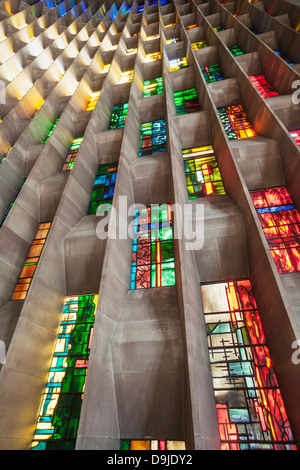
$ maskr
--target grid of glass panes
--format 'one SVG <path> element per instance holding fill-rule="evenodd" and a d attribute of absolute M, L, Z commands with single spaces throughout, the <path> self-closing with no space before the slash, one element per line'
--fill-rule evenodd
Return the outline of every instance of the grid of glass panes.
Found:
<path fill-rule="evenodd" d="M 176 110 L 177 115 L 181 115 L 186 114 L 200 110 L 200 107 L 197 95 L 195 88 L 190 88 L 188 89 L 174 92 L 174 98 Z"/>
<path fill-rule="evenodd" d="M 155 95 L 162 94 L 163 92 L 163 82 L 162 77 L 157 77 L 157 78 L 144 81 L 143 96 L 143 97 L 147 97 Z"/>
<path fill-rule="evenodd" d="M 174 71 L 176 71 L 180 69 L 188 66 L 187 58 L 185 57 L 181 57 L 183 58 L 177 58 L 169 60 L 169 68 L 171 72 Z"/>
<path fill-rule="evenodd" d="M 239 139 L 256 136 L 256 134 L 252 126 L 248 120 L 247 116 L 240 104 L 226 107 L 219 107 L 218 112 L 226 133 L 229 140 Z"/>
<path fill-rule="evenodd" d="M 261 94 L 263 98 L 269 98 L 274 96 L 278 96 L 278 94 L 262 74 L 253 74 L 255 75 L 250 75 L 249 78 L 254 85 L 260 93 Z"/>
<path fill-rule="evenodd" d="M 114 105 L 112 111 L 110 121 L 108 128 L 110 130 L 111 130 L 124 127 L 127 115 L 128 107 L 128 103 L 124 103 L 126 104 Z"/>
<path fill-rule="evenodd" d="M 300 146 L 300 129 L 296 129 L 294 130 L 290 130 L 289 132 L 290 134 L 293 138 L 297 144 L 298 145 Z"/>
<path fill-rule="evenodd" d="M 276 187 L 251 192 L 250 194 L 264 232 L 279 274 L 300 271 L 300 216 L 288 192 L 285 187 Z"/>
<path fill-rule="evenodd" d="M 35 272 L 36 268 L 46 241 L 51 225 L 50 221 L 49 223 L 42 223 L 40 224 L 27 256 L 20 275 L 12 296 L 12 300 L 21 300 L 25 299 Z"/>
<path fill-rule="evenodd" d="M 86 111 L 90 111 L 95 109 L 96 104 L 101 92 L 99 91 L 95 92 L 93 92 L 91 96 L 87 106 Z"/>
<path fill-rule="evenodd" d="M 96 214 L 103 204 L 107 204 L 111 205 L 113 198 L 117 176 L 117 168 L 118 164 L 116 163 L 110 165 L 99 165 L 97 170 L 97 174 L 95 179 L 89 206 L 88 214 Z"/>
<path fill-rule="evenodd" d="M 287 450 L 296 449 L 292 432 L 285 408 L 264 334 L 252 288 L 249 280 L 241 280 L 202 285 L 201 289 L 208 340 L 208 344 L 220 437 L 222 450 Z"/>
<path fill-rule="evenodd" d="M 85 295 L 81 296 L 67 297 L 65 301 L 58 335 L 42 399 L 36 427 L 31 447 L 32 450 L 74 450 L 75 446 L 88 365 L 90 348 L 98 298 L 98 295 Z"/>
<path fill-rule="evenodd" d="M 21 183 L 21 184 L 16 192 L 13 197 L 10 203 L 8 208 L 5 212 L 3 216 L 0 220 L 0 228 L 1 228 L 11 209 L 16 200 L 16 199 L 24 184 L 26 180 L 26 178 L 24 178 Z"/>
<path fill-rule="evenodd" d="M 197 50 L 203 48 L 208 47 L 208 45 L 206 41 L 204 40 L 200 41 L 197 41 L 191 44 L 191 45 L 193 49 L 193 50 Z"/>
<path fill-rule="evenodd" d="M 185 441 L 163 440 L 141 440 L 121 439 L 120 450 L 158 450 L 162 451 L 169 450 L 185 450 Z"/>
<path fill-rule="evenodd" d="M 139 156 L 143 156 L 150 155 L 155 153 L 167 151 L 167 147 L 166 126 L 164 119 L 154 121 L 141 124 L 140 147 Z"/>
<path fill-rule="evenodd" d="M 59 120 L 59 118 L 57 118 L 55 122 L 52 125 L 44 141 L 44 143 L 47 143 L 48 140 L 53 131 L 57 124 Z"/>
<path fill-rule="evenodd" d="M 209 83 L 219 81 L 224 79 L 225 78 L 223 74 L 219 65 L 217 64 L 201 67 L 201 70 L 205 79 L 206 83 Z"/>
<path fill-rule="evenodd" d="M 235 44 L 236 45 L 228 46 L 228 47 L 233 56 L 237 56 L 245 54 L 244 53 L 239 46 Z"/>
<path fill-rule="evenodd" d="M 134 230 L 131 275 L 131 289 L 142 289 L 146 288 L 170 286 L 175 285 L 175 268 L 173 244 L 173 228 L 171 208 L 169 204 L 162 204 L 140 209 L 136 211 Z"/>
<path fill-rule="evenodd" d="M 67 156 L 64 164 L 62 168 L 62 171 L 70 171 L 73 167 L 76 158 L 81 144 L 83 139 L 83 137 L 79 137 L 81 138 L 75 138 L 72 143 Z"/>
<path fill-rule="evenodd" d="M 206 147 L 191 148 L 182 150 L 184 161 L 184 167 L 187 185 L 188 195 L 189 199 L 193 199 L 213 195 L 225 194 L 225 192 L 222 180 L 212 146 L 204 146 Z"/>

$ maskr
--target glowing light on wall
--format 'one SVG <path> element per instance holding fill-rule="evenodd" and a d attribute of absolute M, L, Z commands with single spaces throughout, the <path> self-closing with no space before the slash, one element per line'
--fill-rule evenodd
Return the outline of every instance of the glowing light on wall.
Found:
<path fill-rule="evenodd" d="M 86 110 L 89 111 L 93 110 L 95 107 L 98 99 L 100 95 L 101 91 L 97 91 L 97 92 L 92 93 L 92 95 L 87 106 Z"/>

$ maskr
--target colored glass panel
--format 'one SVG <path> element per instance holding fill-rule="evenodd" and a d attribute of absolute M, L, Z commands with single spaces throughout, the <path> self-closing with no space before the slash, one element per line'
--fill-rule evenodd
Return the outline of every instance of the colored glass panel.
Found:
<path fill-rule="evenodd" d="M 88 214 L 97 214 L 97 209 L 99 210 L 103 204 L 112 204 L 112 203 L 117 175 L 117 163 L 111 165 L 102 165 L 98 166 L 97 174 L 95 180 L 88 211 Z"/>
<path fill-rule="evenodd" d="M 41 223 L 38 229 L 30 249 L 28 253 L 20 275 L 12 296 L 12 300 L 24 300 L 26 297 L 39 260 L 47 237 L 50 229 L 51 223 Z"/>
<path fill-rule="evenodd" d="M 162 94 L 163 92 L 163 82 L 162 77 L 160 77 L 153 79 L 149 80 L 145 80 L 144 82 L 143 97 L 147 97 L 155 95 Z"/>
<path fill-rule="evenodd" d="M 233 56 L 243 55 L 244 53 L 238 45 L 231 45 L 233 46 L 228 46 L 229 49 Z"/>
<path fill-rule="evenodd" d="M 145 62 L 149 62 L 161 59 L 161 53 L 159 52 L 155 52 L 153 53 L 147 54 L 145 58 Z"/>
<path fill-rule="evenodd" d="M 160 451 L 167 450 L 185 450 L 185 441 L 159 440 L 139 440 L 121 439 L 120 450 L 162 450 Z"/>
<path fill-rule="evenodd" d="M 208 344 L 221 444 L 221 450 L 253 450 L 257 449 L 284 450 L 296 449 L 292 432 L 279 387 L 262 326 L 259 313 L 249 279 L 205 285 L 201 286 L 203 305 L 208 338 Z"/>
<path fill-rule="evenodd" d="M 112 112 L 109 125 L 108 128 L 110 130 L 124 127 L 125 125 L 126 118 L 128 109 L 128 103 L 124 104 L 118 105 L 113 106 Z"/>
<path fill-rule="evenodd" d="M 220 67 L 217 63 L 213 65 L 205 66 L 206 67 L 201 67 L 201 70 L 205 79 L 206 83 L 209 83 L 219 81 L 225 79 Z"/>
<path fill-rule="evenodd" d="M 22 181 L 22 182 L 12 199 L 10 203 L 8 208 L 0 221 L 0 229 L 3 224 L 13 205 L 16 200 L 18 195 L 22 188 L 26 180 L 26 178 L 25 177 Z"/>
<path fill-rule="evenodd" d="M 176 110 L 177 115 L 181 115 L 186 114 L 200 110 L 200 107 L 197 95 L 195 88 L 192 88 L 181 91 L 174 92 L 174 98 Z"/>
<path fill-rule="evenodd" d="M 69 151 L 64 164 L 62 168 L 62 171 L 70 171 L 73 167 L 76 158 L 81 144 L 83 139 L 83 137 L 79 137 L 81 138 L 75 138 L 72 143 L 70 147 Z"/>
<path fill-rule="evenodd" d="M 171 72 L 174 71 L 176 71 L 182 68 L 187 67 L 188 67 L 187 59 L 186 57 L 182 57 L 182 58 L 171 59 L 169 62 L 169 68 Z"/>
<path fill-rule="evenodd" d="M 86 111 L 90 111 L 95 109 L 96 104 L 101 92 L 99 91 L 92 93 L 92 95 L 88 103 Z"/>
<path fill-rule="evenodd" d="M 285 187 L 275 187 L 277 188 L 264 189 L 257 191 L 252 191 L 250 194 L 264 232 L 278 271 L 280 274 L 300 271 L 300 216 L 291 198 Z"/>
<path fill-rule="evenodd" d="M 174 37 L 166 40 L 166 44 L 174 44 L 181 41 L 181 38 L 179 37 Z"/>
<path fill-rule="evenodd" d="M 204 146 L 206 147 L 201 147 L 182 150 L 184 161 L 184 167 L 187 185 L 188 195 L 189 199 L 193 199 L 213 195 L 225 194 L 225 191 L 219 169 L 213 151 L 212 146 Z"/>
<path fill-rule="evenodd" d="M 223 107 L 218 108 L 218 112 L 220 117 L 226 133 L 229 140 L 239 139 L 256 136 L 256 134 L 252 126 L 248 120 L 246 114 L 243 110 L 242 106 L 238 104 L 233 106 Z"/>
<path fill-rule="evenodd" d="M 165 204 L 161 205 L 156 205 L 136 211 L 135 224 L 134 229 L 135 237 L 133 241 L 132 263 L 131 274 L 131 289 L 140 289 L 175 285 L 175 267 L 173 247 L 173 226 L 170 205 Z"/>
<path fill-rule="evenodd" d="M 267 98 L 275 96 L 278 96 L 278 94 L 269 83 L 262 74 L 257 74 L 253 75 L 250 75 L 249 78 L 258 90 L 262 96 L 263 98 Z"/>
<path fill-rule="evenodd" d="M 197 50 L 203 48 L 208 47 L 208 45 L 206 41 L 204 40 L 200 41 L 198 41 L 191 44 L 192 48 L 195 50 Z"/>
<path fill-rule="evenodd" d="M 277 50 L 273 51 L 280 57 L 289 65 L 295 65 L 294 62 L 289 59 L 285 54 L 281 53 L 281 51 Z"/>
<path fill-rule="evenodd" d="M 74 450 L 75 446 L 88 365 L 91 342 L 97 304 L 98 296 L 94 295 L 66 297 L 54 352 L 43 395 L 32 445 L 32 450 Z"/>
<path fill-rule="evenodd" d="M 294 130 L 290 130 L 289 132 L 290 134 L 293 138 L 297 144 L 298 145 L 300 146 L 300 129 L 296 129 Z"/>
<path fill-rule="evenodd" d="M 121 83 L 127 83 L 132 81 L 133 79 L 134 70 L 128 70 L 130 71 L 123 72 L 121 73 L 119 81 Z"/>
<path fill-rule="evenodd" d="M 143 156 L 150 155 L 155 153 L 167 151 L 167 146 L 166 127 L 164 119 L 154 121 L 150 122 L 142 123 L 141 127 L 140 144 L 140 149 L 139 156 Z"/>
<path fill-rule="evenodd" d="M 59 120 L 59 117 L 52 125 L 47 135 L 45 140 L 44 141 L 45 144 L 48 140 L 53 131 L 57 124 Z"/>
<path fill-rule="evenodd" d="M 223 31 L 225 28 L 223 26 L 217 26 L 213 28 L 215 32 L 216 30 L 216 32 Z"/>

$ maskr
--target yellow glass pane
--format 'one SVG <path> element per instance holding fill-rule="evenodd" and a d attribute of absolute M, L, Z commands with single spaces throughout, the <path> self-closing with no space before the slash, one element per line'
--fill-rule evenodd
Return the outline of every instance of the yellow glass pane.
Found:
<path fill-rule="evenodd" d="M 132 440 L 131 443 L 131 450 L 150 450 L 150 441 L 148 440 Z"/>
<path fill-rule="evenodd" d="M 167 450 L 185 450 L 185 442 L 183 441 L 167 441 Z"/>

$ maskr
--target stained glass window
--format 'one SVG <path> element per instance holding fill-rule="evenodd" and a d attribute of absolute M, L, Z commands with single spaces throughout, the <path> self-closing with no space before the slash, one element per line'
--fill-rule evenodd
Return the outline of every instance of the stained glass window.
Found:
<path fill-rule="evenodd" d="M 51 223 L 41 223 L 38 229 L 30 249 L 28 253 L 16 286 L 12 296 L 12 300 L 22 300 L 26 298 L 31 282 L 39 260 L 50 229 Z"/>
<path fill-rule="evenodd" d="M 280 57 L 288 64 L 291 65 L 295 65 L 294 62 L 293 62 L 284 54 L 280 52 L 282 51 L 277 50 L 273 51 Z"/>
<path fill-rule="evenodd" d="M 269 83 L 262 74 L 253 74 L 255 75 L 250 75 L 249 78 L 258 90 L 262 96 L 263 98 L 267 98 L 275 96 L 278 96 L 278 94 Z"/>
<path fill-rule="evenodd" d="M 129 70 L 125 72 L 123 72 L 121 73 L 119 81 L 121 83 L 127 83 L 132 81 L 133 79 L 134 70 Z"/>
<path fill-rule="evenodd" d="M 128 103 L 124 103 L 126 104 L 117 105 L 113 106 L 112 112 L 109 125 L 108 128 L 110 130 L 124 127 L 125 125 L 126 118 L 128 109 Z"/>
<path fill-rule="evenodd" d="M 44 141 L 45 144 L 48 140 L 53 131 L 57 124 L 59 120 L 59 118 L 57 118 L 55 122 L 52 125 L 47 135 L 45 140 Z"/>
<path fill-rule="evenodd" d="M 296 129 L 294 130 L 290 130 L 289 132 L 290 134 L 293 138 L 297 144 L 298 145 L 300 146 L 300 129 Z"/>
<path fill-rule="evenodd" d="M 186 114 L 200 110 L 200 107 L 197 95 L 195 88 L 190 88 L 183 91 L 180 91 L 174 92 L 174 98 L 176 110 L 177 115 L 181 115 Z"/>
<path fill-rule="evenodd" d="M 204 146 L 206 147 L 201 147 L 182 150 L 184 161 L 184 167 L 187 184 L 188 195 L 189 199 L 193 199 L 206 196 L 213 195 L 225 194 L 225 192 L 220 173 L 212 147 L 213 146 Z"/>
<path fill-rule="evenodd" d="M 224 29 L 224 27 L 222 26 L 217 26 L 213 28 L 215 32 L 216 31 L 217 32 L 225 30 Z"/>
<path fill-rule="evenodd" d="M 175 269 L 173 245 L 173 228 L 171 208 L 169 204 L 163 204 L 161 205 L 156 205 L 136 211 L 135 224 L 135 235 L 136 237 L 133 241 L 133 246 L 131 276 L 131 289 L 141 289 L 145 288 L 169 286 L 175 285 Z"/>
<path fill-rule="evenodd" d="M 99 91 L 92 93 L 91 97 L 88 103 L 86 111 L 90 111 L 94 109 L 96 105 L 96 104 L 101 92 Z"/>
<path fill-rule="evenodd" d="M 259 314 L 249 279 L 205 285 L 201 286 L 203 303 L 208 339 L 208 343 L 220 436 L 222 450 L 253 450 L 257 449 L 284 450 L 296 449 L 293 440 L 293 436 L 266 341 Z"/>
<path fill-rule="evenodd" d="M 96 214 L 99 207 L 99 210 L 102 204 L 112 204 L 115 186 L 117 175 L 117 163 L 110 165 L 99 165 L 98 168 L 90 201 L 88 212 L 88 214 Z"/>
<path fill-rule="evenodd" d="M 139 440 L 121 439 L 120 450 L 162 450 L 160 451 L 167 450 L 185 450 L 185 441 L 159 440 Z"/>
<path fill-rule="evenodd" d="M 154 95 L 162 94 L 163 92 L 163 82 L 162 77 L 160 77 L 153 79 L 149 80 L 145 80 L 144 82 L 143 97 L 148 97 Z"/>
<path fill-rule="evenodd" d="M 74 450 L 75 446 L 84 390 L 88 365 L 91 342 L 98 297 L 94 295 L 85 295 L 66 298 L 55 348 L 42 399 L 32 445 L 32 450 Z"/>
<path fill-rule="evenodd" d="M 231 45 L 233 46 L 228 46 L 229 49 L 233 56 L 243 55 L 244 53 L 238 45 Z"/>
<path fill-rule="evenodd" d="M 256 136 L 256 134 L 252 126 L 248 120 L 245 112 L 240 104 L 226 107 L 219 107 L 218 112 L 224 127 L 226 133 L 229 140 L 239 139 Z"/>
<path fill-rule="evenodd" d="M 81 144 L 83 139 L 83 137 L 79 137 L 81 138 L 75 138 L 72 143 L 70 147 L 69 151 L 62 169 L 62 171 L 69 171 L 72 169 L 77 155 Z"/>
<path fill-rule="evenodd" d="M 206 67 L 201 67 L 201 70 L 205 79 L 206 83 L 209 83 L 219 81 L 225 79 L 220 67 L 217 63 L 213 65 L 205 66 Z"/>
<path fill-rule="evenodd" d="M 252 200 L 258 214 L 259 219 L 266 237 L 279 274 L 300 271 L 300 216 L 290 196 L 285 187 L 274 187 L 276 188 L 264 189 L 250 192 Z"/>
<path fill-rule="evenodd" d="M 149 62 L 161 59 L 161 53 L 159 52 L 155 52 L 153 53 L 147 54 L 145 58 L 145 62 Z"/>
<path fill-rule="evenodd" d="M 187 26 L 186 25 L 185 30 L 187 30 L 192 29 L 197 27 L 197 24 L 192 24 Z"/>
<path fill-rule="evenodd" d="M 169 67 L 171 72 L 174 71 L 176 71 L 180 69 L 188 66 L 187 58 L 186 57 L 182 57 L 182 58 L 171 59 L 169 62 Z"/>
<path fill-rule="evenodd" d="M 154 121 L 150 122 L 142 123 L 141 127 L 140 146 L 140 150 L 139 155 L 142 156 L 150 155 L 155 153 L 167 151 L 167 146 L 166 127 L 164 119 Z"/>
<path fill-rule="evenodd" d="M 181 41 L 181 38 L 179 37 L 174 37 L 166 40 L 166 44 L 173 44 L 177 43 Z"/>
<path fill-rule="evenodd" d="M 198 41 L 191 44 L 192 48 L 195 50 L 197 50 L 203 48 L 208 47 L 208 45 L 206 41 L 204 40 L 200 41 Z"/>
<path fill-rule="evenodd" d="M 8 208 L 3 216 L 0 220 L 0 229 L 3 224 L 7 216 L 16 200 L 18 195 L 22 188 L 26 180 L 26 178 L 25 177 L 22 181 L 22 182 L 18 189 L 14 195 L 10 203 Z"/>

